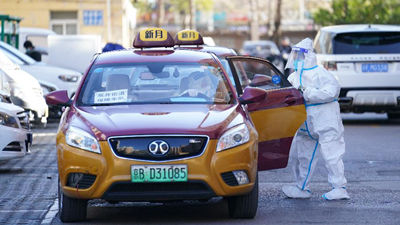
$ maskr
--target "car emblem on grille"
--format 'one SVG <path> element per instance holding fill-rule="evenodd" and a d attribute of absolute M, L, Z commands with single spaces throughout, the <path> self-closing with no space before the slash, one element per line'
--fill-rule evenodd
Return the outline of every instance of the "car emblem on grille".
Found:
<path fill-rule="evenodd" d="M 159 156 L 164 155 L 168 152 L 170 147 L 169 147 L 168 143 L 162 140 L 155 140 L 150 143 L 148 147 L 148 151 L 152 154 L 156 156 Z"/>

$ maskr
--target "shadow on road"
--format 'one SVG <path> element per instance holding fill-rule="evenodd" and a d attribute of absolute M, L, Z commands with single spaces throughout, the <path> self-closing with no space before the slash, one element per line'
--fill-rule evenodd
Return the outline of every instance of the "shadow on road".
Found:
<path fill-rule="evenodd" d="M 15 169 L 1 168 L 0 169 L 0 174 L 18 174 L 23 173 L 23 169 L 19 168 Z M 1 163 L 0 165 L 2 165 Z"/>
<path fill-rule="evenodd" d="M 400 120 L 396 120 L 380 119 L 343 119 L 343 124 L 346 125 L 383 125 L 396 126 L 400 125 Z"/>
<path fill-rule="evenodd" d="M 88 208 L 87 220 L 84 222 L 90 224 L 176 224 L 181 222 L 199 224 L 232 224 L 232 220 L 229 216 L 228 209 L 226 201 L 219 199 L 204 203 L 198 202 L 164 203 L 127 203 L 126 205 L 123 203 L 113 205 L 108 203 L 102 204 L 91 204 Z M 56 224 L 61 224 L 60 218 L 56 218 Z"/>
<path fill-rule="evenodd" d="M 396 126 L 400 125 L 400 119 L 388 119 L 386 114 L 370 113 L 354 114 L 356 113 L 342 113 L 341 116 L 342 116 L 343 124 L 346 125 L 383 125 Z"/>

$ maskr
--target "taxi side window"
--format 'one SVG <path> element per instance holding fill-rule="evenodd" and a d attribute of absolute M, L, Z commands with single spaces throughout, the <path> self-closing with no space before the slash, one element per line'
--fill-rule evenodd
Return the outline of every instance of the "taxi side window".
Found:
<path fill-rule="evenodd" d="M 247 80 L 249 81 L 247 85 L 248 86 L 261 88 L 267 90 L 271 89 L 275 89 L 283 87 L 282 77 L 281 74 L 268 64 L 264 63 L 260 61 L 248 60 L 242 60 L 238 61 L 232 61 L 236 72 L 241 81 L 243 80 Z M 241 84 L 245 87 L 246 85 Z"/>
<path fill-rule="evenodd" d="M 235 88 L 236 86 L 236 84 L 234 80 L 233 73 L 231 69 L 227 60 L 228 59 L 222 58 L 224 57 L 219 57 L 219 59 L 223 67 L 227 73 L 231 82 Z M 246 73 L 242 70 L 238 71 L 237 70 L 238 77 L 241 84 L 242 90 L 250 84 L 250 81 L 245 74 Z"/>

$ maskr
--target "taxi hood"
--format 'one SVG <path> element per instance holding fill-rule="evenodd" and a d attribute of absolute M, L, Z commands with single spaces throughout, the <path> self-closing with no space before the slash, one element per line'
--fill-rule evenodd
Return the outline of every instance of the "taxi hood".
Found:
<path fill-rule="evenodd" d="M 241 113 L 242 111 L 239 104 L 227 105 L 183 104 L 159 105 L 148 104 L 144 105 L 126 105 L 104 106 L 86 107 L 72 108 L 69 120 L 70 125 L 83 129 L 95 135 L 98 140 L 105 140 L 109 137 L 113 136 L 161 134 L 181 134 L 208 135 L 211 139 L 220 137 L 225 130 L 236 125 L 244 122 L 244 118 Z"/>

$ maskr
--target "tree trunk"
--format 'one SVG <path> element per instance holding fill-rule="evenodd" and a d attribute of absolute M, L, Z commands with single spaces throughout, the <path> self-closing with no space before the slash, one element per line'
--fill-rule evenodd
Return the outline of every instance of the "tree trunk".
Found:
<path fill-rule="evenodd" d="M 259 26 L 258 19 L 259 11 L 258 7 L 257 0 L 250 0 L 250 13 L 251 17 L 250 24 L 250 36 L 251 40 L 255 41 L 259 40 Z"/>
<path fill-rule="evenodd" d="M 280 41 L 281 32 L 280 28 L 281 20 L 281 6 L 282 0 L 277 0 L 276 11 L 274 23 L 274 31 L 272 37 L 272 39 L 275 43 L 279 45 Z"/>
<path fill-rule="evenodd" d="M 190 14 L 190 25 L 189 23 L 190 29 L 191 29 L 195 30 L 196 28 L 196 13 L 195 0 L 190 0 L 189 4 L 190 10 L 189 8 Z"/>
<path fill-rule="evenodd" d="M 157 5 L 157 13 L 156 26 L 159 27 L 163 26 L 165 10 L 164 7 L 164 0 L 158 0 Z"/>

